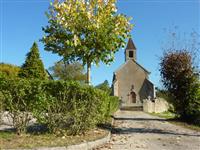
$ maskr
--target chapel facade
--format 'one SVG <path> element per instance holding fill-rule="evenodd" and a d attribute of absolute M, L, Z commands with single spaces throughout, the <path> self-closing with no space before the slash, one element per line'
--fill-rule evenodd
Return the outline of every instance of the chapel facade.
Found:
<path fill-rule="evenodd" d="M 155 98 L 154 84 L 150 81 L 149 80 L 149 76 L 150 72 L 148 71 L 142 66 L 137 62 L 136 51 L 137 53 L 136 48 L 134 44 L 132 39 L 130 38 L 128 41 L 127 46 L 124 53 L 125 55 L 125 63 L 114 72 L 113 77 L 112 87 L 113 89 L 113 94 L 114 96 L 118 96 L 121 100 L 121 106 L 134 106 L 134 105 L 138 106 L 142 106 L 143 104 L 143 100 L 146 99 L 151 99 Z"/>

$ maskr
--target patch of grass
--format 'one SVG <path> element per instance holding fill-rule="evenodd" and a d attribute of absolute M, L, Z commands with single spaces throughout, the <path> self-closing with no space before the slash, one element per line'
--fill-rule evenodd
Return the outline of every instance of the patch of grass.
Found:
<path fill-rule="evenodd" d="M 183 120 L 180 119 L 176 116 L 177 115 L 171 112 L 165 111 L 167 112 L 159 113 L 148 113 L 154 116 L 158 116 L 159 117 L 167 119 L 165 120 L 173 124 L 184 127 L 190 129 L 198 131 L 200 131 L 200 126 L 198 125 L 197 125 L 190 123 L 186 122 Z"/>
<path fill-rule="evenodd" d="M 13 137 L 13 135 L 15 135 L 13 132 L 9 131 L 0 131 L 0 139 L 9 139 Z"/>
<path fill-rule="evenodd" d="M 57 136 L 53 134 L 41 134 L 37 135 L 29 134 L 17 135 L 12 132 L 4 131 L 0 131 L 0 138 L 1 144 L 0 149 L 8 149 L 27 148 L 47 147 L 66 146 L 71 145 L 79 143 L 86 141 L 91 141 L 102 138 L 108 134 L 108 131 L 107 131 L 100 129 L 96 129 L 86 132 L 85 134 L 73 136 Z"/>
<path fill-rule="evenodd" d="M 152 115 L 156 116 L 167 119 L 173 119 L 177 116 L 173 113 L 168 111 L 161 113 L 149 113 Z"/>
<path fill-rule="evenodd" d="M 184 121 L 177 118 L 173 118 L 175 119 L 168 119 L 167 121 L 173 124 L 184 127 L 190 129 L 197 131 L 200 131 L 200 126 L 199 125 L 191 124 L 193 123 L 184 122 Z"/>

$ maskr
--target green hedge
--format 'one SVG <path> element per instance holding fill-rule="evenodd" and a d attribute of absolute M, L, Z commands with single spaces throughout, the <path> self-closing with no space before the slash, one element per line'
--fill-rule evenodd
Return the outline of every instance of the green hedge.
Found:
<path fill-rule="evenodd" d="M 30 119 L 30 113 L 35 117 L 40 124 L 46 125 L 50 132 L 56 133 L 65 132 L 69 134 L 77 134 L 83 132 L 96 126 L 97 124 L 105 122 L 112 113 L 117 110 L 119 103 L 118 97 L 109 96 L 107 93 L 90 86 L 85 85 L 81 85 L 76 82 L 54 81 L 29 80 L 23 79 L 10 79 L 0 78 L 0 87 L 3 94 L 3 103 L 5 104 L 6 108 L 12 115 L 15 114 L 15 118 L 17 118 L 18 122 L 14 124 L 18 132 L 26 131 L 27 124 Z M 19 121 L 21 117 L 23 120 Z"/>
<path fill-rule="evenodd" d="M 26 128 L 28 124 L 32 117 L 30 112 L 32 111 L 35 104 L 35 100 L 37 100 L 33 97 L 37 96 L 37 95 L 34 90 L 35 87 L 39 87 L 40 86 L 36 83 L 38 82 L 31 82 L 28 80 L 22 80 L 18 78 L 12 79 L 13 78 L 8 79 L 8 78 L 1 77 L 0 80 L 0 85 L 1 97 L 1 101 L 3 108 L 1 109 L 9 111 L 9 118 L 10 116 L 13 120 L 13 125 L 16 129 L 18 135 L 19 134 L 26 131 Z M 39 93 L 39 90 L 36 91 Z"/>

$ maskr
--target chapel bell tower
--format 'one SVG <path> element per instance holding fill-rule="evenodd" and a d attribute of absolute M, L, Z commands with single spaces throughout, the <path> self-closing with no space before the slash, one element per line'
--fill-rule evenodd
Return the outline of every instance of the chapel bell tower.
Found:
<path fill-rule="evenodd" d="M 132 40 L 132 38 L 129 38 L 127 46 L 125 50 L 125 61 L 129 61 L 127 60 L 131 59 L 135 61 L 136 61 L 136 48 Z"/>

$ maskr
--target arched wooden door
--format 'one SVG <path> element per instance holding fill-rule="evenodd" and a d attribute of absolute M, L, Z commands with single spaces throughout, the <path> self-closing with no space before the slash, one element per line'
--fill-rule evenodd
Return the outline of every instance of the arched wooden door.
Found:
<path fill-rule="evenodd" d="M 131 101 L 132 103 L 136 103 L 136 95 L 134 91 L 131 91 Z"/>

